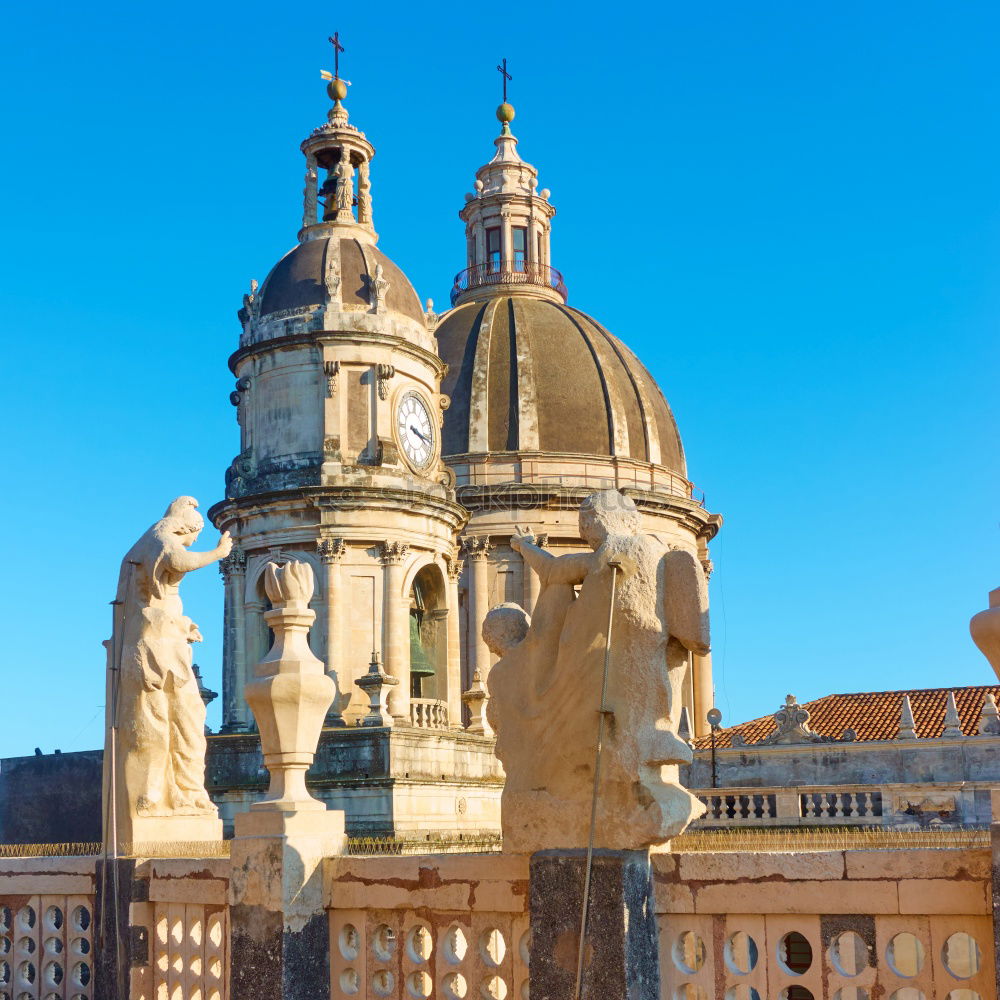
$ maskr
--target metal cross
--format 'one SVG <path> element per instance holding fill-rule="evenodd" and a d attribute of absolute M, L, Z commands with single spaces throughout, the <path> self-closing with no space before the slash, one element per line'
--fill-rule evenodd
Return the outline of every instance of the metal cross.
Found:
<path fill-rule="evenodd" d="M 333 45 L 335 64 L 334 78 L 339 80 L 339 54 L 345 51 L 344 47 L 340 44 L 338 31 L 332 36 L 327 39 Z"/>
<path fill-rule="evenodd" d="M 497 71 L 501 73 L 503 81 L 503 102 L 507 104 L 507 85 L 508 81 L 512 80 L 512 76 L 507 71 L 507 60 L 504 58 L 501 65 L 497 65 Z"/>

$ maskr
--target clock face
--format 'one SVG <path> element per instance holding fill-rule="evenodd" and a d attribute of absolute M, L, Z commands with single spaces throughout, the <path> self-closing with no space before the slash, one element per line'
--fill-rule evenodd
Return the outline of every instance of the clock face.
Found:
<path fill-rule="evenodd" d="M 397 434 L 406 458 L 416 468 L 423 469 L 430 465 L 435 453 L 436 443 L 436 429 L 428 406 L 422 397 L 415 392 L 410 391 L 404 394 L 397 407 Z"/>

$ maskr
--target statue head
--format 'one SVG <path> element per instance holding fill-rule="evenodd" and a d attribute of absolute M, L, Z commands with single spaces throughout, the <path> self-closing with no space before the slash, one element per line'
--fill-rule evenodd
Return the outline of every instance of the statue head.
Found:
<path fill-rule="evenodd" d="M 498 656 L 504 656 L 525 638 L 531 623 L 530 617 L 522 607 L 515 603 L 504 603 L 494 607 L 487 613 L 482 626 L 482 638 L 491 652 Z"/>
<path fill-rule="evenodd" d="M 581 505 L 579 515 L 580 535 L 595 551 L 609 535 L 632 536 L 638 534 L 641 528 L 641 517 L 635 503 L 628 497 L 616 490 L 605 490 L 589 495 Z"/>
<path fill-rule="evenodd" d="M 168 506 L 161 523 L 171 533 L 177 535 L 184 546 L 189 547 L 194 543 L 204 526 L 203 519 L 197 511 L 198 503 L 193 497 L 183 496 L 176 499 Z"/>

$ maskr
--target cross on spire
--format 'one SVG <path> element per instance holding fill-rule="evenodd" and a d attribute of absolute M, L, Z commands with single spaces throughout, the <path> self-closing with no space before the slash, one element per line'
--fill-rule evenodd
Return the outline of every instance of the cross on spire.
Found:
<path fill-rule="evenodd" d="M 334 50 L 334 63 L 335 67 L 334 74 L 334 79 L 339 79 L 339 54 L 345 51 L 344 47 L 340 44 L 339 36 L 339 32 L 335 32 L 333 36 L 329 37 L 328 40 L 332 45 Z"/>
<path fill-rule="evenodd" d="M 507 72 L 507 61 L 505 57 L 501 64 L 496 67 L 497 71 L 501 73 L 503 82 L 503 102 L 507 104 L 507 85 L 508 81 L 512 80 L 512 76 Z"/>

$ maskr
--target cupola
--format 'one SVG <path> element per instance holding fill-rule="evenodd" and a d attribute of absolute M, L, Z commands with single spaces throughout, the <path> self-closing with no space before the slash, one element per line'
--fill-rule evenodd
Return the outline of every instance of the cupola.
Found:
<path fill-rule="evenodd" d="M 506 92 L 496 114 L 501 124 L 500 134 L 494 141 L 496 152 L 492 159 L 477 170 L 474 193 L 465 194 L 466 204 L 458 214 L 466 224 L 467 260 L 465 269 L 456 275 L 451 294 L 452 305 L 488 297 L 499 292 L 528 294 L 558 302 L 566 302 L 567 294 L 561 274 L 550 265 L 550 230 L 555 211 L 548 189 L 538 190 L 538 170 L 520 158 L 517 149 L 518 141 L 509 128 L 515 114 L 513 106 L 506 101 Z"/>

